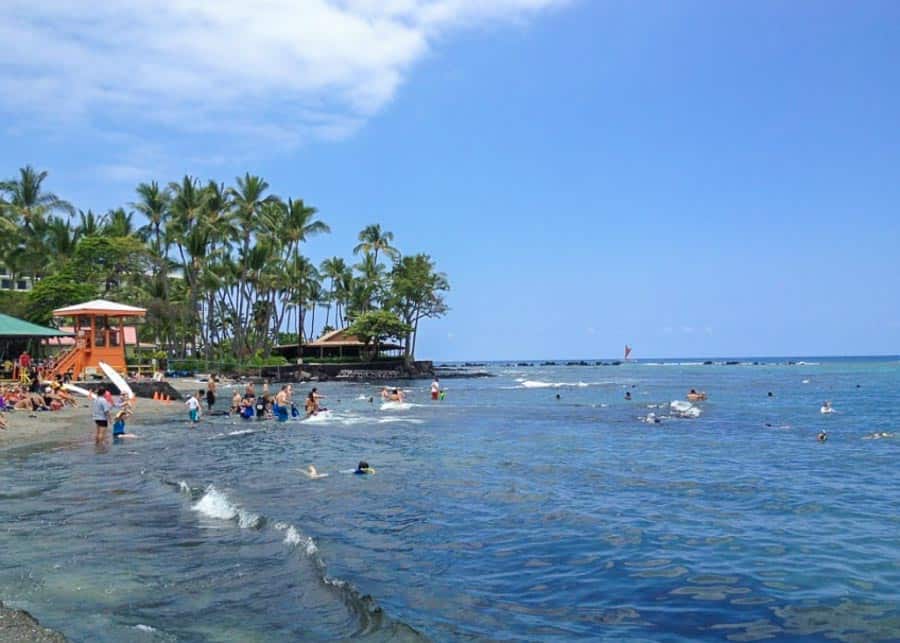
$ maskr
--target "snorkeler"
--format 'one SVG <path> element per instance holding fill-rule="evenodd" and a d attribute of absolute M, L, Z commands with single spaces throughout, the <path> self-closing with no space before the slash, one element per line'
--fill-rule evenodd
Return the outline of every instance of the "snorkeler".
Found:
<path fill-rule="evenodd" d="M 375 469 L 369 466 L 369 464 L 365 461 L 360 461 L 357 468 L 354 472 L 354 474 L 358 475 L 375 474 Z"/>

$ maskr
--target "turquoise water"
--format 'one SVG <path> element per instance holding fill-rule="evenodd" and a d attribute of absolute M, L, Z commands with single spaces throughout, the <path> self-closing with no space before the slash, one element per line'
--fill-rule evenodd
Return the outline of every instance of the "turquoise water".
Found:
<path fill-rule="evenodd" d="M 445 401 L 430 402 L 427 381 L 412 383 L 408 410 L 383 410 L 367 401 L 377 388 L 336 382 L 319 385 L 334 413 L 318 422 L 258 423 L 211 416 L 193 431 L 180 421 L 131 426 L 142 438 L 97 452 L 88 426 L 82 439 L 48 449 L 20 448 L 0 453 L 0 600 L 29 611 L 76 641 L 266 641 L 360 637 L 369 640 L 595 639 L 606 640 L 900 640 L 900 492 L 896 483 L 900 443 L 900 360 L 894 358 L 701 365 L 697 362 L 590 366 L 487 366 L 494 378 L 446 381 Z M 660 416 L 691 387 L 710 393 L 700 418 L 643 422 L 648 412 Z M 363 458 L 378 470 L 371 477 L 346 474 Z M 311 463 L 329 476 L 312 481 L 301 472 Z M 833 401 L 834 415 L 818 412 L 825 399 Z"/>

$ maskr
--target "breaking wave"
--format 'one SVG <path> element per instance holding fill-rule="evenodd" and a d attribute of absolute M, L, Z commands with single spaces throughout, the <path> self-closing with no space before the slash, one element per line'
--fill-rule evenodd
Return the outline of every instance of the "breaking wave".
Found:
<path fill-rule="evenodd" d="M 313 538 L 305 535 L 291 523 L 275 522 L 270 525 L 275 531 L 284 532 L 283 545 L 299 552 L 312 564 L 319 582 L 337 595 L 358 622 L 358 628 L 352 636 L 366 635 L 380 630 L 388 630 L 396 634 L 402 634 L 404 639 L 426 641 L 426 637 L 408 625 L 393 620 L 386 616 L 383 610 L 371 596 L 362 594 L 351 582 L 329 576 L 326 565 Z M 236 524 L 243 529 L 264 529 L 268 522 L 265 517 L 242 509 L 222 492 L 210 484 L 200 492 L 183 480 L 177 483 L 165 482 L 192 499 L 200 497 L 190 508 L 207 517 Z"/>

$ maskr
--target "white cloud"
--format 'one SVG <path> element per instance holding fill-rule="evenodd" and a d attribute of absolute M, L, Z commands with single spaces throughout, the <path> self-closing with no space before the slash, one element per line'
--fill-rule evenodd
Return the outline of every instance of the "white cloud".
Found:
<path fill-rule="evenodd" d="M 523 19 L 569 0 L 256 0 L 121 0 L 109 3 L 90 3 L 79 0 L 4 0 L 4 19 L 0 24 L 0 113 L 7 112 L 17 123 L 60 130 L 73 123 L 86 123 L 105 131 L 129 131 L 148 126 L 158 133 L 229 137 L 229 142 L 268 142 L 290 146 L 309 138 L 341 138 L 349 135 L 393 98 L 412 66 L 424 57 L 437 39 L 452 30 Z"/>

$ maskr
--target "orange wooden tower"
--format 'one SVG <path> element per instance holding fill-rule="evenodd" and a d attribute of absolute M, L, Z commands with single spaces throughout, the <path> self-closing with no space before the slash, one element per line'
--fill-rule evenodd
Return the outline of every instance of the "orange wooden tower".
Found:
<path fill-rule="evenodd" d="M 103 361 L 124 375 L 127 369 L 125 351 L 124 320 L 129 317 L 144 317 L 146 313 L 145 309 L 98 299 L 91 301 L 63 308 L 52 311 L 54 316 L 72 318 L 76 341 L 74 346 L 58 356 L 52 371 L 61 376 L 71 369 L 76 379 L 83 379 L 87 374 L 100 373 L 99 362 Z"/>

